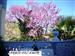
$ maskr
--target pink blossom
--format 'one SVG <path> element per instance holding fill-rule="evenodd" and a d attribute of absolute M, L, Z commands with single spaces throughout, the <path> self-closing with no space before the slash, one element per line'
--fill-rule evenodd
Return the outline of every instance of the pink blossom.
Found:
<path fill-rule="evenodd" d="M 46 4 L 46 3 L 40 6 L 38 3 L 34 3 L 34 0 L 27 0 L 28 7 L 31 6 L 31 10 L 28 8 L 21 6 L 12 6 L 9 11 L 11 14 L 10 14 L 12 18 L 15 17 L 22 19 L 23 19 L 23 22 L 25 18 L 24 15 L 29 17 L 30 18 L 27 18 L 31 20 L 27 23 L 27 27 L 28 27 L 32 28 L 30 27 L 35 28 L 39 26 L 46 28 L 48 28 L 48 26 L 54 26 L 56 23 L 59 11 L 57 7 L 54 3 L 50 2 Z M 35 30 L 31 30 L 30 29 L 29 35 L 30 35 L 32 31 L 34 32 L 32 33 L 36 33 L 36 31 Z M 33 35 L 34 34 L 32 34 L 32 35 Z"/>

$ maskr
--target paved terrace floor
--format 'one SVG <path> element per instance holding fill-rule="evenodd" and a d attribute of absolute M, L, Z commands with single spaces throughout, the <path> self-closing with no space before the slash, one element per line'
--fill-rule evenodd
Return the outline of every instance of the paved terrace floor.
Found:
<path fill-rule="evenodd" d="M 23 51 L 26 50 L 33 50 L 32 46 L 34 45 L 32 44 L 36 44 L 38 48 L 38 50 L 41 50 L 42 52 L 42 56 L 75 56 L 75 41 L 69 41 L 55 42 L 44 42 L 38 41 L 40 42 L 31 41 L 33 42 L 3 42 L 4 46 L 8 53 L 11 49 L 13 51 L 14 49 L 14 52 L 17 48 L 18 51 L 23 50 Z"/>

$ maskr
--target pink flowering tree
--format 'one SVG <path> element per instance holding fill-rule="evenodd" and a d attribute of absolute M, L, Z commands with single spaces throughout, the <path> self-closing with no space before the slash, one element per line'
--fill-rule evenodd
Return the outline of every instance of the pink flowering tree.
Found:
<path fill-rule="evenodd" d="M 32 9 L 31 17 L 32 16 L 31 22 L 30 22 L 31 24 L 29 26 L 32 26 L 33 24 L 32 24 L 34 22 L 35 23 L 35 26 L 40 26 L 45 29 L 45 33 L 47 33 L 48 30 L 48 27 L 54 27 L 58 21 L 58 14 L 60 10 L 59 10 L 59 8 L 57 8 L 57 6 L 56 6 L 57 5 L 51 2 L 48 3 L 45 3 L 42 5 L 37 4 L 37 3 L 35 4 L 35 2 L 33 0 L 28 0 L 28 6 L 31 6 L 31 9 Z M 32 22 L 32 23 L 31 22 Z M 33 27 L 34 27 L 34 26 Z"/>
<path fill-rule="evenodd" d="M 43 32 L 47 33 L 49 27 L 51 27 L 55 26 L 58 20 L 58 16 L 59 10 L 53 2 L 45 3 L 42 5 L 38 5 L 40 4 L 36 3 L 32 0 L 27 0 L 27 6 L 29 7 L 17 6 L 12 6 L 9 10 L 7 15 L 10 16 L 9 19 L 10 22 L 16 21 L 16 19 L 19 23 L 19 28 L 23 35 L 32 36 L 34 37 L 39 36 L 43 34 Z"/>

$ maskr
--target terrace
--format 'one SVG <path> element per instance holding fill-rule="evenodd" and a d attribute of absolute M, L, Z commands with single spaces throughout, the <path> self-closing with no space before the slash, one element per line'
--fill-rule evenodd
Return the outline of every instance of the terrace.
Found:
<path fill-rule="evenodd" d="M 75 28 L 74 24 L 75 25 L 74 21 L 75 23 L 74 19 L 73 21 L 63 19 L 65 20 L 60 19 L 62 20 L 60 21 L 59 19 L 60 22 L 58 22 L 61 24 L 55 23 L 56 20 L 54 21 L 50 21 L 51 25 L 52 26 L 55 24 L 58 24 L 54 26 L 56 26 L 59 26 L 57 30 L 56 31 L 55 27 L 54 28 L 53 30 L 53 26 L 51 29 L 51 33 L 50 32 L 47 34 L 42 34 L 41 30 L 42 32 L 42 29 L 38 31 L 33 34 L 32 35 L 34 36 L 30 37 L 33 39 L 28 38 L 30 36 L 27 36 L 28 40 L 27 38 L 26 40 L 26 35 L 23 34 L 20 39 L 19 40 L 20 34 L 21 32 L 21 34 L 24 33 L 26 33 L 25 30 L 26 29 L 28 28 L 25 28 L 25 24 L 23 24 L 27 22 L 28 23 L 30 21 L 28 16 L 23 15 L 21 15 L 26 17 L 22 17 L 26 19 L 27 20 L 22 21 L 22 18 L 21 21 L 19 17 L 18 19 L 19 23 L 12 22 L 10 22 L 14 20 L 10 20 L 6 22 L 5 21 L 5 17 L 4 17 L 6 13 L 6 5 L 5 7 L 6 3 L 6 0 L 1 0 L 0 3 L 0 41 L 1 39 L 0 44 L 0 54 L 1 54 L 3 50 L 3 55 L 6 56 L 8 56 L 9 51 L 40 51 L 42 52 L 42 56 L 75 56 L 75 49 L 74 51 L 75 47 L 75 34 L 74 36 L 75 32 L 74 34 Z M 43 33 L 47 33 L 49 28 L 50 31 L 50 27 L 48 27 L 48 23 L 46 21 L 43 25 L 44 26 L 45 23 L 47 26 L 44 32 Z M 7 32 L 6 35 L 8 37 L 4 37 L 5 33 L 4 35 L 5 30 L 3 29 L 11 30 L 12 31 L 10 32 L 10 31 L 6 31 Z M 31 29 L 35 31 L 37 28 L 40 28 L 38 29 L 43 28 L 38 26 L 38 27 L 36 27 L 33 26 L 31 27 L 35 29 Z M 16 34 L 10 34 L 14 31 L 18 32 L 16 33 L 18 34 L 14 33 Z M 39 21 L 37 20 L 34 22 L 39 23 L 40 26 L 42 25 L 42 24 L 36 21 Z M 40 36 L 40 34 L 44 37 L 46 38 L 44 39 L 43 37 L 43 40 Z M 66 17 L 66 18 L 70 19 L 68 18 L 73 19 L 70 17 Z M 28 12 L 30 13 L 33 11 L 31 10 Z M 39 32 L 41 33 L 39 34 L 40 33 L 36 34 L 35 33 Z M 67 35 L 63 35 L 62 33 L 64 33 Z M 37 15 L 36 16 L 38 19 L 39 17 Z M 67 32 L 68 34 L 68 37 L 67 34 L 64 32 Z M 68 32 L 72 32 L 72 34 L 69 34 L 70 33 Z M 60 31 L 63 30 L 61 33 L 61 34 L 60 33 Z M 52 33 L 54 35 L 48 35 L 51 34 Z M 64 22 L 62 24 L 61 21 L 62 21 Z M 65 24 L 65 28 L 64 30 L 64 26 Z M 27 26 L 29 27 L 32 25 L 28 26 L 30 25 Z M 57 13 L 56 11 L 55 15 Z M 57 17 L 56 15 L 55 19 Z M 4 26 L 5 24 L 6 26 L 6 27 Z M 33 33 L 32 30 L 31 33 Z M 61 35 L 59 36 L 58 36 L 59 34 Z M 33 37 L 37 36 L 36 37 L 36 38 Z M 55 18 L 50 18 L 53 19 Z M 73 24 L 68 24 L 71 23 Z M 16 36 L 15 38 L 13 37 Z M 44 14 L 43 12 L 42 14 Z M 34 16 L 36 15 L 34 15 L 32 15 Z M 52 23 L 54 22 L 54 24 Z M 22 25 L 22 29 L 21 27 Z M 71 25 L 71 29 L 70 27 Z M 54 29 L 55 31 L 53 31 Z M 8 32 L 8 36 L 7 34 Z M 38 35 L 38 39 L 37 37 Z M 10 27 L 7 27 L 8 26 Z M 11 29 L 12 29 L 14 30 L 12 30 Z M 15 30 L 14 29 L 15 29 L 17 30 Z M 52 38 L 49 38 L 50 37 Z"/>

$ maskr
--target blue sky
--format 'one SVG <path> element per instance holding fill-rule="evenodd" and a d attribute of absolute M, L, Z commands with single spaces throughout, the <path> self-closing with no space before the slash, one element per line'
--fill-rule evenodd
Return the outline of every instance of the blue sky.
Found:
<path fill-rule="evenodd" d="M 71 16 L 75 16 L 75 0 L 53 0 L 54 3 L 56 3 L 57 7 L 61 9 L 60 13 L 58 14 L 60 15 Z M 7 9 L 11 7 L 13 5 L 25 5 L 27 3 L 24 3 L 28 0 L 7 0 Z M 42 5 L 45 1 L 47 3 L 52 0 L 37 0 L 34 2 L 38 2 L 40 4 L 41 3 Z"/>

